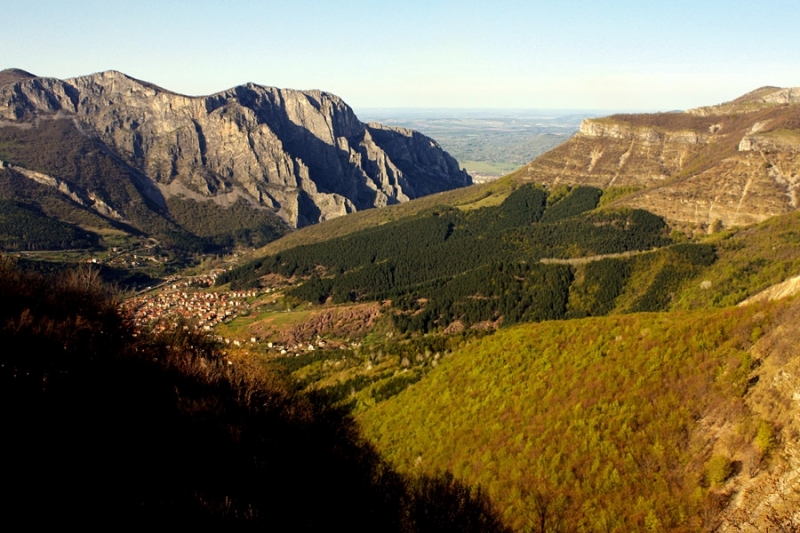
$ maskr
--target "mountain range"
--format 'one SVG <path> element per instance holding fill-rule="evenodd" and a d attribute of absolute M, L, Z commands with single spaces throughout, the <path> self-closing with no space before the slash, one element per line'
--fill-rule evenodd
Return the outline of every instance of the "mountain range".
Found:
<path fill-rule="evenodd" d="M 204 97 L 183 96 L 114 71 L 63 80 L 36 76 L 16 68 L 0 72 L 0 159 L 4 161 L 3 198 L 34 203 L 45 215 L 88 228 L 112 227 L 153 237 L 170 244 L 202 249 L 204 239 L 219 242 L 242 241 L 246 244 L 262 244 L 289 230 L 368 208 L 384 206 L 471 184 L 471 177 L 430 138 L 410 130 L 360 122 L 350 107 L 337 96 L 321 91 L 299 91 L 247 84 Z"/>

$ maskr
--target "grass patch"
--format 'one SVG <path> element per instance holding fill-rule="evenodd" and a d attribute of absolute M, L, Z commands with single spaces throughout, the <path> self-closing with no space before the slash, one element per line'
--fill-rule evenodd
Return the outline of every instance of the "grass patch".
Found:
<path fill-rule="evenodd" d="M 598 207 L 602 207 L 611 203 L 616 200 L 634 193 L 640 190 L 642 187 L 634 186 L 625 186 L 623 187 L 609 187 L 603 190 L 603 193 L 600 199 Z"/>
<path fill-rule="evenodd" d="M 301 324 L 307 320 L 314 311 L 310 309 L 282 311 L 271 309 L 271 310 L 258 313 L 253 313 L 247 316 L 239 316 L 230 321 L 217 326 L 217 333 L 226 337 L 235 338 L 243 338 L 251 336 L 252 333 L 257 330 L 261 332 L 285 328 Z"/>

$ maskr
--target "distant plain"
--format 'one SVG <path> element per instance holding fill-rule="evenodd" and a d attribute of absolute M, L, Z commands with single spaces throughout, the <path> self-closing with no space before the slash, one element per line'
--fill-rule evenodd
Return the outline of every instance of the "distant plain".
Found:
<path fill-rule="evenodd" d="M 362 122 L 379 122 L 386 125 L 414 129 L 434 139 L 472 175 L 476 182 L 488 181 L 506 175 L 570 138 L 578 129 L 583 119 L 605 115 L 609 111 L 571 110 L 502 109 L 460 109 L 369 108 L 355 110 Z"/>

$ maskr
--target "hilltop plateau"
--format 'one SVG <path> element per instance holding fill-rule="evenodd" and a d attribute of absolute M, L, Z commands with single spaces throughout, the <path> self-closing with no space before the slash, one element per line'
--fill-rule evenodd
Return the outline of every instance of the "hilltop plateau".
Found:
<path fill-rule="evenodd" d="M 516 180 L 541 183 L 551 187 L 561 185 L 590 185 L 598 187 L 629 187 L 638 191 L 616 204 L 648 210 L 663 217 L 673 225 L 707 230 L 758 223 L 772 216 L 797 210 L 800 184 L 800 89 L 765 87 L 724 104 L 679 112 L 614 116 L 584 120 L 578 133 L 567 142 L 534 160 L 514 174 Z"/>

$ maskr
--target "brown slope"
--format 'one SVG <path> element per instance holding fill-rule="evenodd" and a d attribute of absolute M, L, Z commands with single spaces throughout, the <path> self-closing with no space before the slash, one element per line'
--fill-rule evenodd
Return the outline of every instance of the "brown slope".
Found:
<path fill-rule="evenodd" d="M 750 351 L 756 363 L 749 380 L 751 386 L 744 398 L 744 406 L 755 416 L 758 423 L 755 447 L 741 446 L 738 436 L 739 428 L 729 426 L 718 433 L 719 437 L 715 444 L 717 451 L 727 454 L 741 469 L 733 474 L 720 491 L 728 498 L 728 504 L 720 518 L 719 531 L 725 533 L 748 531 L 800 531 L 800 450 L 797 445 L 800 432 L 800 391 L 795 377 L 800 373 L 800 360 L 796 347 L 800 339 L 796 325 L 800 317 L 800 301 L 796 298 L 781 309 L 766 329 L 766 333 L 753 346 Z"/>
<path fill-rule="evenodd" d="M 800 183 L 800 91 L 794 89 L 762 88 L 730 103 L 678 113 L 619 115 L 584 121 L 578 134 L 567 142 L 537 159 L 519 171 L 516 176 L 521 181 L 543 183 L 549 186 L 582 184 L 601 187 L 620 186 L 640 187 L 641 191 L 618 201 L 617 205 L 647 209 L 664 217 L 674 224 L 704 228 L 749 224 L 797 209 Z"/>

